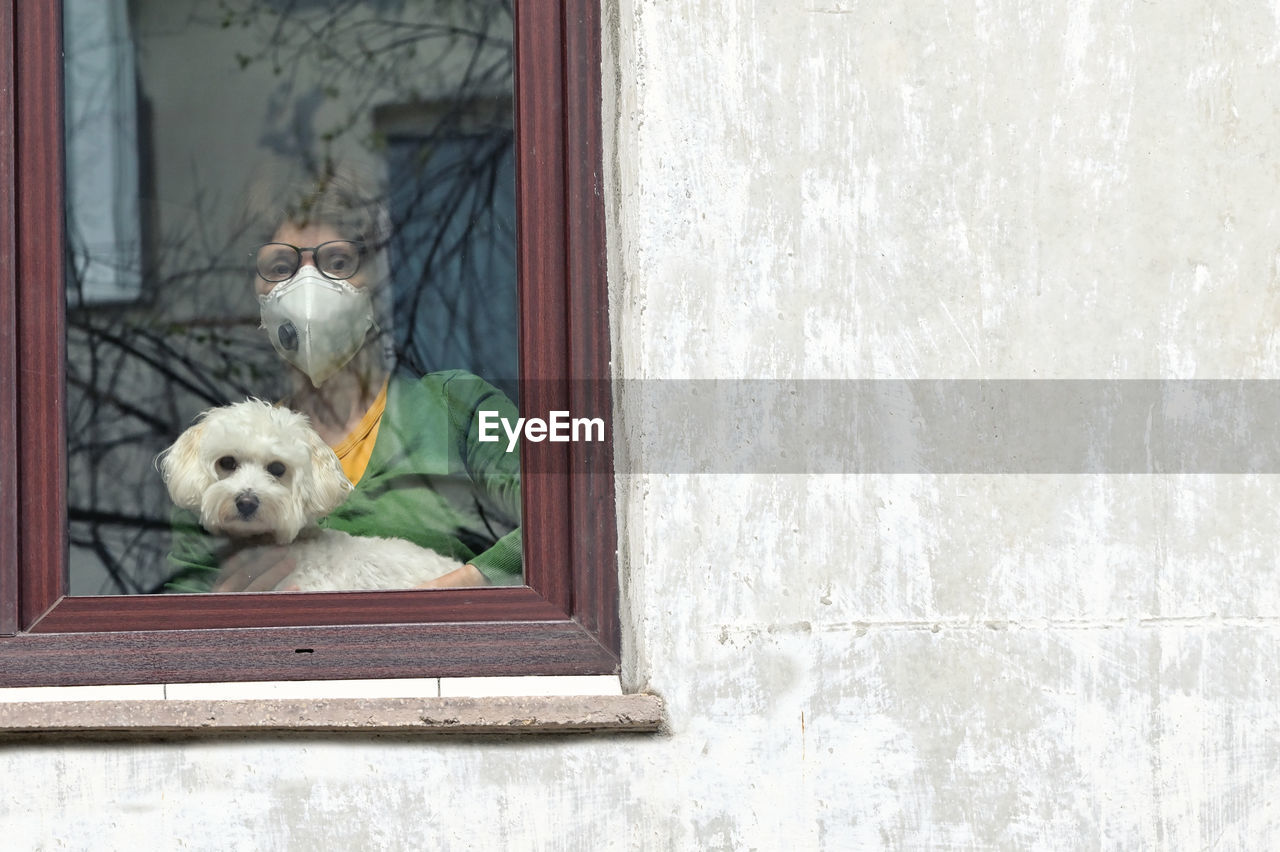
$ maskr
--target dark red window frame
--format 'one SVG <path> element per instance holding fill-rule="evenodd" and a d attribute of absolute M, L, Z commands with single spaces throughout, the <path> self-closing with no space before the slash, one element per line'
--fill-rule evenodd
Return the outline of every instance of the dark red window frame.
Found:
<path fill-rule="evenodd" d="M 0 0 L 0 239 L 0 686 L 238 680 L 614 673 L 619 656 L 612 443 L 525 444 L 523 490 L 526 587 L 423 592 L 67 597 L 66 460 L 60 5 L 56 0 Z M 516 126 L 522 411 L 566 410 L 604 417 L 611 436 L 601 156 L 599 8 L 594 0 L 516 2 Z"/>

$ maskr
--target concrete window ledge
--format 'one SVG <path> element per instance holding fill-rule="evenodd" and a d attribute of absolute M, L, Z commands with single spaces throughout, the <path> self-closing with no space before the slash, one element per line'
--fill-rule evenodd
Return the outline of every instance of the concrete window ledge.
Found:
<path fill-rule="evenodd" d="M 659 730 L 664 712 L 661 699 L 650 694 L 625 695 L 332 698 L 112 700 L 20 701 L 0 704 L 0 739 L 41 735 L 109 735 L 120 736 L 164 734 L 310 732 L 464 734 L 520 734 L 653 732 Z"/>

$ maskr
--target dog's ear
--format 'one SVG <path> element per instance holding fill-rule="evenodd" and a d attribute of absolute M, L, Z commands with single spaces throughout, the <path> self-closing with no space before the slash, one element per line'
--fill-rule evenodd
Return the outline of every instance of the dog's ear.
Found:
<path fill-rule="evenodd" d="M 199 448 L 205 425 L 202 421 L 182 433 L 173 445 L 161 453 L 157 460 L 161 474 L 173 502 L 182 509 L 196 510 L 200 508 L 203 494 L 213 480 L 212 474 L 200 461 Z"/>
<path fill-rule="evenodd" d="M 353 488 L 333 450 L 312 430 L 308 430 L 308 441 L 311 464 L 311 475 L 299 481 L 300 497 L 309 516 L 315 519 L 327 515 L 343 503 Z"/>

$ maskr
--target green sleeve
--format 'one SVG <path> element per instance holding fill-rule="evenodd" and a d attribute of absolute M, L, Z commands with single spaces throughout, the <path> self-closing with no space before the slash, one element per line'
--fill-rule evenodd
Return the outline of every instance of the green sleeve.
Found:
<path fill-rule="evenodd" d="M 209 592 L 218 572 L 219 557 L 213 545 L 215 540 L 202 529 L 195 514 L 188 510 L 175 508 L 171 513 L 171 529 L 172 535 L 169 562 L 173 570 L 165 586 L 166 592 Z"/>
<path fill-rule="evenodd" d="M 470 560 L 492 585 L 519 585 L 523 582 L 522 567 L 522 544 L 521 529 L 517 528 L 503 537 L 493 546 Z"/>
<path fill-rule="evenodd" d="M 471 374 L 456 373 L 446 382 L 451 404 L 459 414 L 465 413 L 465 422 L 459 432 L 467 436 L 462 455 L 467 473 L 480 488 L 488 504 L 500 514 L 517 521 L 521 514 L 520 479 L 520 463 L 518 447 L 508 452 L 505 433 L 498 441 L 479 441 L 479 421 L 481 411 L 497 412 L 498 418 L 514 423 L 518 418 L 517 408 L 503 393 L 482 379 Z M 476 555 L 470 562 L 494 585 L 519 585 L 522 581 L 522 529 L 518 526 L 504 535 L 490 548 Z"/>

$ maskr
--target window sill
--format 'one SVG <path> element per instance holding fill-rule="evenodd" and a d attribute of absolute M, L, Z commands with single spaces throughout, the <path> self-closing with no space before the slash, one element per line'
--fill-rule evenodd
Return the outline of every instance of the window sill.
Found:
<path fill-rule="evenodd" d="M 658 731 L 664 715 L 661 700 L 653 695 L 615 693 L 605 681 L 617 682 L 617 678 L 483 678 L 410 681 L 380 681 L 316 684 L 210 684 L 40 689 L 0 690 L 0 738 L 67 736 L 137 737 L 159 735 L 302 733 L 485 734 L 617 733 Z M 596 694 L 564 694 L 576 684 Z M 545 694 L 501 694 L 519 687 Z M 400 695 L 370 693 L 374 684 L 379 692 L 401 691 Z M 329 694 L 298 697 L 311 689 Z"/>

